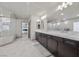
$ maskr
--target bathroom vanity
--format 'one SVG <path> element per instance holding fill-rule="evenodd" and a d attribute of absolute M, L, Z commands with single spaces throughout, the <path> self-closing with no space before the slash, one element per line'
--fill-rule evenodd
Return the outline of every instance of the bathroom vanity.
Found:
<path fill-rule="evenodd" d="M 36 30 L 36 40 L 48 50 L 54 55 L 60 57 L 78 57 L 79 55 L 79 36 L 71 33 L 67 33 L 56 31 L 51 31 L 53 32 L 48 31 L 44 31 Z"/>

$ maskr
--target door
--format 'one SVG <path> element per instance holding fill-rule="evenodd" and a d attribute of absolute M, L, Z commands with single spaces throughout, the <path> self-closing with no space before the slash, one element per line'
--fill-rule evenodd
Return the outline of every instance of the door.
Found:
<path fill-rule="evenodd" d="M 31 31 L 30 33 L 31 29 L 31 19 L 28 23 L 28 38 L 31 38 Z"/>

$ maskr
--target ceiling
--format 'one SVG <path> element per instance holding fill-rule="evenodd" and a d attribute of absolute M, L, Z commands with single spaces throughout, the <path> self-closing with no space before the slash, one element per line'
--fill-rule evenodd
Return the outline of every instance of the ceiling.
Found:
<path fill-rule="evenodd" d="M 75 17 L 79 12 L 79 3 L 77 2 L 78 3 L 73 3 L 73 5 L 66 8 L 61 11 L 56 11 L 56 7 L 57 9 L 58 5 L 61 5 L 61 2 L 0 2 L 0 7 L 2 7 L 7 9 L 13 12 L 17 15 L 18 18 L 25 18 L 32 15 L 40 15 L 44 13 L 47 13 L 49 21 L 50 20 L 55 19 L 53 20 L 58 19 L 60 20 L 66 18 Z M 62 13 L 65 15 L 60 15 Z"/>
<path fill-rule="evenodd" d="M 53 13 L 54 9 L 55 10 L 59 3 L 53 2 L 0 2 L 0 6 L 10 10 L 14 12 L 18 17 L 22 17 L 23 18 L 29 15 L 34 15 L 42 13 L 42 12 Z"/>

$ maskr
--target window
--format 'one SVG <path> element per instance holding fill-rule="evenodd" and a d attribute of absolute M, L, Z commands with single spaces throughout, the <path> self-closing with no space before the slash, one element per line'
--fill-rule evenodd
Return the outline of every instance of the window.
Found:
<path fill-rule="evenodd" d="M 73 27 L 73 31 L 79 32 L 79 22 L 74 22 Z"/>
<path fill-rule="evenodd" d="M 28 27 L 27 23 L 22 23 L 22 33 L 26 33 L 28 31 Z"/>
<path fill-rule="evenodd" d="M 10 18 L 0 18 L 0 32 L 4 31 L 9 30 L 10 26 Z"/>

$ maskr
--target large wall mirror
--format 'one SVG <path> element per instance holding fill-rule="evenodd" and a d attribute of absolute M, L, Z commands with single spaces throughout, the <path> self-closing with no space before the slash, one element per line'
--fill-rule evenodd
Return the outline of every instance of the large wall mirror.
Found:
<path fill-rule="evenodd" d="M 47 22 L 48 26 L 47 25 L 48 31 L 53 30 L 61 31 L 72 32 L 79 32 L 79 19 L 73 18 L 75 19 L 69 19 L 64 21 L 54 22 L 53 21 Z"/>
<path fill-rule="evenodd" d="M 79 32 L 79 22 L 74 22 L 73 25 L 73 31 L 78 32 Z"/>

